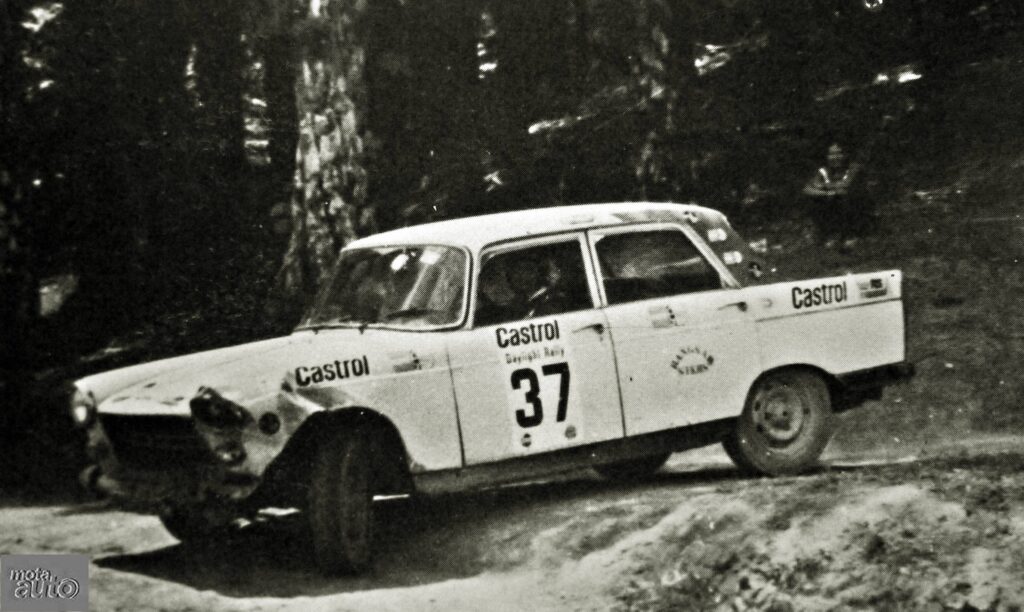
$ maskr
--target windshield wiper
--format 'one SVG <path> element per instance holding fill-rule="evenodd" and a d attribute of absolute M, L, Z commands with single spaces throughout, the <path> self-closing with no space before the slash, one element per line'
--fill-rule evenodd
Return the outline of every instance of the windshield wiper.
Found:
<path fill-rule="evenodd" d="M 356 319 L 351 315 L 346 315 L 346 316 L 334 318 L 305 325 L 301 328 L 315 331 L 339 325 L 346 325 L 356 323 Z"/>

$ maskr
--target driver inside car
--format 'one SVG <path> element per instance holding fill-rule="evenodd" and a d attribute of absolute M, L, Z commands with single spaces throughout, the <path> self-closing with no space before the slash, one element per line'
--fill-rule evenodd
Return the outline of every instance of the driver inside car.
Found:
<path fill-rule="evenodd" d="M 504 267 L 500 261 L 492 260 L 484 265 L 479 280 L 479 288 L 475 316 L 475 325 L 479 327 L 516 319 L 521 308 L 515 308 L 520 296 L 510 288 Z"/>
<path fill-rule="evenodd" d="M 549 256 L 544 258 L 538 262 L 537 273 L 538 280 L 536 284 L 537 288 L 527 297 L 528 309 L 525 318 L 562 313 L 573 309 L 573 301 L 567 288 L 561 268 L 554 258 Z"/>
<path fill-rule="evenodd" d="M 476 311 L 476 322 L 478 326 L 562 313 L 581 308 L 578 290 L 574 292 L 567 282 L 566 266 L 562 266 L 555 254 L 526 251 L 496 256 L 484 264 L 479 281 L 479 290 Z"/>

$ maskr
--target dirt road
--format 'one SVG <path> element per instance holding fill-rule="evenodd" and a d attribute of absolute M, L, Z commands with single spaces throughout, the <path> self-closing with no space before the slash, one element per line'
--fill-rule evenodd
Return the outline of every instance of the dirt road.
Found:
<path fill-rule="evenodd" d="M 698 466 L 688 455 L 679 455 L 658 475 L 641 483 L 611 483 L 582 472 L 555 481 L 474 494 L 418 501 L 397 500 L 380 503 L 381 543 L 375 571 L 367 577 L 328 579 L 317 575 L 302 537 L 300 515 L 269 518 L 240 529 L 228 539 L 205 546 L 182 546 L 164 532 L 156 518 L 120 512 L 99 503 L 69 505 L 7 504 L 0 512 L 0 552 L 75 552 L 91 554 L 92 610 L 510 610 L 857 609 L 1018 609 L 1024 600 L 1024 454 L 1005 450 L 971 455 L 889 463 L 859 464 L 835 459 L 815 475 L 779 479 L 742 479 L 716 455 L 705 455 Z"/>

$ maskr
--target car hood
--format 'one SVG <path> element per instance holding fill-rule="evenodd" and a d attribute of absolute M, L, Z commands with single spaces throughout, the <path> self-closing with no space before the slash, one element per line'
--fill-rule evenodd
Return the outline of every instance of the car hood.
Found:
<path fill-rule="evenodd" d="M 225 398 L 242 405 L 258 402 L 277 394 L 288 372 L 309 361 L 311 355 L 345 352 L 358 352 L 357 347 L 366 345 L 366 339 L 357 330 L 340 329 L 318 332 L 298 332 L 289 336 L 179 357 L 121 369 L 84 379 L 76 384 L 93 392 L 98 401 L 100 413 L 137 414 L 189 414 L 189 402 L 202 387 L 212 388 Z"/>

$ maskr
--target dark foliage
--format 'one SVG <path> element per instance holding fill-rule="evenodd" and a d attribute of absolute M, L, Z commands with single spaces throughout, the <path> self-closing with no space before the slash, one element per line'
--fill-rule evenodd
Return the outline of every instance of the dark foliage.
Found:
<path fill-rule="evenodd" d="M 224 292 L 225 283 L 250 283 L 260 294 L 264 235 L 259 226 L 266 214 L 259 206 L 256 169 L 246 161 L 243 95 L 248 64 L 242 34 L 241 3 L 218 3 L 212 15 L 203 3 L 128 3 L 100 0 L 85 2 L 3 2 L 0 121 L 2 127 L 0 232 L 7 240 L 0 254 L 3 264 L 3 334 L 4 438 L 40 445 L 26 436 L 26 418 L 39 427 L 38 410 L 52 398 L 57 411 L 64 402 L 61 379 L 111 362 L 78 363 L 78 357 L 139 330 L 159 340 L 155 355 L 219 344 L 265 332 L 258 319 L 246 313 L 259 311 L 249 291 Z M 57 314 L 40 318 L 39 282 L 57 273 L 75 278 L 69 299 Z M 221 325 L 196 326 L 194 313 L 201 308 Z M 43 394 L 16 393 L 36 379 Z"/>

